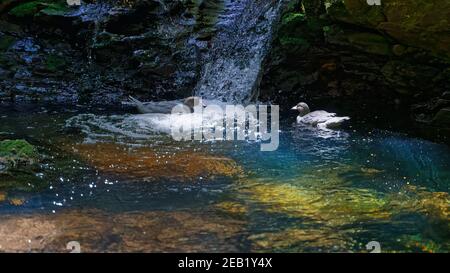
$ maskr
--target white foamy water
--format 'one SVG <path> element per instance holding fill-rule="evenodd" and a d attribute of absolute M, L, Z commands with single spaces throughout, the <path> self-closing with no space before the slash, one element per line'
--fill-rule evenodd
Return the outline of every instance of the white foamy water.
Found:
<path fill-rule="evenodd" d="M 212 41 L 211 51 L 205 61 L 200 79 L 194 93 L 206 99 L 214 99 L 231 103 L 247 103 L 255 98 L 261 75 L 262 65 L 271 44 L 274 26 L 281 13 L 283 1 L 265 0 L 261 1 L 245 0 L 237 0 L 233 1 L 227 1 L 225 11 L 219 18 L 217 35 Z"/>
<path fill-rule="evenodd" d="M 155 139 L 161 136 L 172 136 L 172 130 L 180 128 L 186 130 L 190 129 L 197 132 L 210 132 L 213 130 L 225 132 L 227 126 L 223 111 L 211 111 L 202 113 L 176 114 L 152 114 L 99 116 L 92 114 L 81 114 L 66 120 L 66 128 L 79 128 L 86 136 L 86 142 L 101 140 L 109 140 L 113 139 L 150 140 Z M 252 134 L 256 136 L 256 131 L 245 131 L 245 127 L 237 126 L 236 130 L 243 130 L 246 137 Z M 251 114 L 248 119 L 248 124 L 252 124 L 254 127 L 258 125 L 257 121 Z M 223 138 L 217 138 L 218 141 Z"/>

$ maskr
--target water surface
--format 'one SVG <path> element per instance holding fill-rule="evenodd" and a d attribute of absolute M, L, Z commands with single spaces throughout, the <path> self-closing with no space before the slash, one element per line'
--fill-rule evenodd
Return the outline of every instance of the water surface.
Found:
<path fill-rule="evenodd" d="M 140 120 L 140 116 L 117 111 L 99 109 L 3 106 L 0 111 L 0 139 L 23 138 L 38 146 L 44 157 L 41 171 L 19 190 L 9 186 L 0 189 L 4 198 L 0 203 L 0 251 L 65 251 L 67 241 L 79 241 L 85 251 L 170 251 L 345 252 L 366 251 L 365 246 L 369 241 L 379 241 L 385 252 L 448 252 L 450 248 L 449 217 L 450 148 L 400 133 L 373 128 L 366 124 L 328 133 L 293 125 L 294 117 L 286 117 L 281 126 L 279 150 L 272 152 L 260 152 L 260 143 L 238 142 L 176 142 L 164 133 L 156 132 L 129 120 Z"/>

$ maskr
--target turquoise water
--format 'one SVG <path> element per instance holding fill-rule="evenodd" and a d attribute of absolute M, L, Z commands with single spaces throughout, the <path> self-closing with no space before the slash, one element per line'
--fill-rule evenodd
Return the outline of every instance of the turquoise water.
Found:
<path fill-rule="evenodd" d="M 23 138 L 36 145 L 44 156 L 39 173 L 30 182 L 29 189 L 1 188 L 0 192 L 7 196 L 0 203 L 0 238 L 1 251 L 65 251 L 67 241 L 80 241 L 83 251 L 213 251 L 302 252 L 367 252 L 365 245 L 371 241 L 379 241 L 384 252 L 448 252 L 450 248 L 449 216 L 450 148 L 444 145 L 354 122 L 350 127 L 329 134 L 293 124 L 295 117 L 286 117 L 281 125 L 280 146 L 276 152 L 260 152 L 260 143 L 234 142 L 175 142 L 162 133 L 146 132 L 144 127 L 135 128 L 135 116 L 119 111 L 112 112 L 101 109 L 55 109 L 44 107 L 19 108 L 3 107 L 0 113 L 0 139 Z M 71 123 L 74 117 L 82 117 Z"/>

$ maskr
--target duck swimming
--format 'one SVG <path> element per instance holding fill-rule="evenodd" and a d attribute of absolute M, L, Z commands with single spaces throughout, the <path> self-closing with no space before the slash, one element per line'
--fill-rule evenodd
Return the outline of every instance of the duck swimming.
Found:
<path fill-rule="evenodd" d="M 299 114 L 297 118 L 297 123 L 308 125 L 322 129 L 333 129 L 338 128 L 341 124 L 350 119 L 350 117 L 338 117 L 336 113 L 331 113 L 322 110 L 310 112 L 309 106 L 305 102 L 300 102 L 290 110 L 298 110 Z"/>
<path fill-rule="evenodd" d="M 200 97 L 194 97 L 194 96 L 186 98 L 183 100 L 159 101 L 161 102 L 142 102 L 135 98 L 130 96 L 129 98 L 130 102 L 128 103 L 136 107 L 138 111 L 142 114 L 156 113 L 165 114 L 170 114 L 173 108 L 179 104 L 183 104 L 189 108 L 193 112 L 195 106 L 199 105 L 201 101 Z"/>

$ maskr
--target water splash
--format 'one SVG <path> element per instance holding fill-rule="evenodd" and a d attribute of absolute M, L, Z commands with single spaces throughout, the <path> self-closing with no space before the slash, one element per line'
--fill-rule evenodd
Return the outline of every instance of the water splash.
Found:
<path fill-rule="evenodd" d="M 78 128 L 86 135 L 85 142 L 91 142 L 107 140 L 114 140 L 124 142 L 129 139 L 132 142 L 137 140 L 140 141 L 153 140 L 171 135 L 174 128 L 190 128 L 195 131 L 200 132 L 212 131 L 213 129 L 225 132 L 227 126 L 223 111 L 208 111 L 210 112 L 182 114 L 163 114 L 157 113 L 134 115 L 115 115 L 105 116 L 90 114 L 81 114 L 73 117 L 67 120 L 65 126 L 67 128 Z M 244 129 L 246 128 L 233 128 L 236 130 L 244 130 L 247 137 L 257 138 L 259 132 Z M 249 124 L 252 124 L 252 128 L 259 126 L 256 118 L 249 114 L 248 119 Z M 220 137 L 215 140 L 220 140 Z"/>

